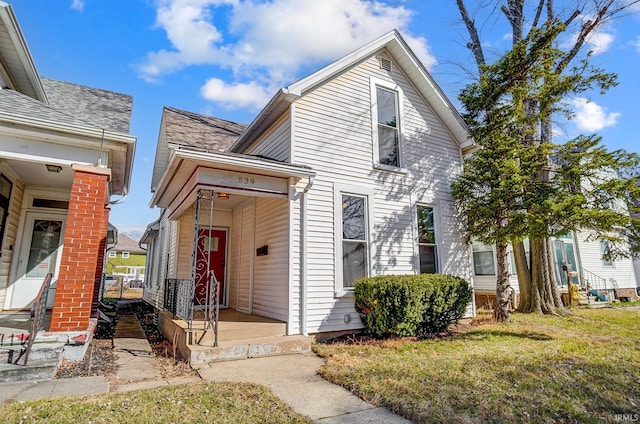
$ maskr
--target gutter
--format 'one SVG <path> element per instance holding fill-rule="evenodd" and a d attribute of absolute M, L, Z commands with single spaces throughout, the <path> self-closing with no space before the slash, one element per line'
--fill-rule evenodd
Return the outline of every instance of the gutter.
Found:
<path fill-rule="evenodd" d="M 301 331 L 304 336 L 308 336 L 307 327 L 307 299 L 308 279 L 307 272 L 308 268 L 307 263 L 307 249 L 308 239 L 307 230 L 308 226 L 307 213 L 307 194 L 314 182 L 314 176 L 310 176 L 307 184 L 302 192 L 301 203 L 301 258 L 300 262 L 301 282 L 300 323 Z"/>

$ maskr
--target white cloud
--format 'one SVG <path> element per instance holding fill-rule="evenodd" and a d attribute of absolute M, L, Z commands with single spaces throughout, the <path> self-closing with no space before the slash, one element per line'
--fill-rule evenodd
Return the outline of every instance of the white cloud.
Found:
<path fill-rule="evenodd" d="M 237 80 L 258 80 L 263 87 L 276 87 L 292 82 L 302 67 L 323 64 L 341 57 L 394 28 L 400 30 L 410 46 L 428 68 L 436 63 L 425 38 L 409 36 L 407 28 L 413 13 L 402 6 L 391 6 L 372 0 L 259 0 L 158 0 L 156 26 L 166 32 L 171 48 L 148 53 L 138 68 L 141 77 L 148 81 L 157 81 L 164 75 L 192 65 L 210 65 L 232 70 Z M 231 84 L 224 87 L 243 87 L 243 84 Z"/>
<path fill-rule="evenodd" d="M 270 95 L 265 88 L 255 82 L 245 83 L 236 83 L 228 84 L 221 80 L 216 78 L 210 78 L 201 89 L 201 93 L 204 98 L 210 101 L 222 104 L 224 106 L 231 109 L 242 108 L 258 109 L 263 107 L 269 99 Z"/>
<path fill-rule="evenodd" d="M 615 40 L 615 36 L 609 29 L 611 25 L 602 24 L 589 34 L 585 41 L 586 47 L 595 55 L 606 53 L 613 44 Z M 574 28 L 570 37 L 564 39 L 560 46 L 564 49 L 571 49 L 577 40 L 578 34 L 578 28 Z M 593 17 L 589 15 L 580 15 L 579 19 L 583 22 L 590 21 Z"/>
<path fill-rule="evenodd" d="M 71 9 L 76 10 L 82 12 L 84 8 L 84 1 L 82 0 L 73 0 L 71 5 Z"/>
<path fill-rule="evenodd" d="M 571 101 L 576 110 L 574 119 L 578 128 L 583 131 L 596 132 L 601 130 L 607 127 L 614 126 L 621 114 L 617 112 L 609 112 L 603 107 L 593 102 L 586 98 L 576 98 Z"/>
<path fill-rule="evenodd" d="M 635 40 L 631 42 L 634 47 L 635 47 L 637 52 L 640 53 L 640 36 L 638 36 Z"/>

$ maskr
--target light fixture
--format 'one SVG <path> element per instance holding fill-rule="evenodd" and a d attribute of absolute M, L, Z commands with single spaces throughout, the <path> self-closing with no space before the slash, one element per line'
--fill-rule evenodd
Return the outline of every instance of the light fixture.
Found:
<path fill-rule="evenodd" d="M 46 167 L 49 172 L 55 173 L 59 173 L 62 171 L 62 167 L 57 165 L 46 164 Z"/>
<path fill-rule="evenodd" d="M 228 200 L 230 196 L 229 193 L 221 192 L 217 192 L 217 198 L 221 200 Z"/>

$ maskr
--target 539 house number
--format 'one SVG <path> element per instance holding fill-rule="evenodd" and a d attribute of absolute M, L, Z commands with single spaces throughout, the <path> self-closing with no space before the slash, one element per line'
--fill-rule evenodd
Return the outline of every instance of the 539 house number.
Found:
<path fill-rule="evenodd" d="M 255 180 L 254 178 L 246 177 L 238 177 L 237 182 L 240 184 L 247 185 L 251 185 L 255 184 Z"/>

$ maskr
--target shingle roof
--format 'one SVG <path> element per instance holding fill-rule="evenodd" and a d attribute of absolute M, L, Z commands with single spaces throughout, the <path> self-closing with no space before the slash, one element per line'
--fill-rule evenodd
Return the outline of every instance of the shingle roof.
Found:
<path fill-rule="evenodd" d="M 212 152 L 226 152 L 231 145 L 235 142 L 245 129 L 246 125 L 241 124 L 213 117 L 198 114 L 165 106 L 163 113 L 166 139 L 168 143 L 205 150 Z"/>
<path fill-rule="evenodd" d="M 133 101 L 131 96 L 114 92 L 75 84 L 58 81 L 46 78 L 41 79 L 51 107 L 69 114 L 96 127 L 120 133 L 129 133 L 129 127 Z"/>
<path fill-rule="evenodd" d="M 84 121 L 75 116 L 68 114 L 49 106 L 22 93 L 9 89 L 0 89 L 0 112 L 10 113 L 18 115 L 30 117 L 32 116 L 51 121 L 70 124 L 86 126 L 92 126 L 89 122 Z"/>
<path fill-rule="evenodd" d="M 141 249 L 136 241 L 122 233 L 118 233 L 118 240 L 115 246 L 108 250 L 120 252 L 125 251 L 131 253 L 147 253 L 142 249 Z"/>

